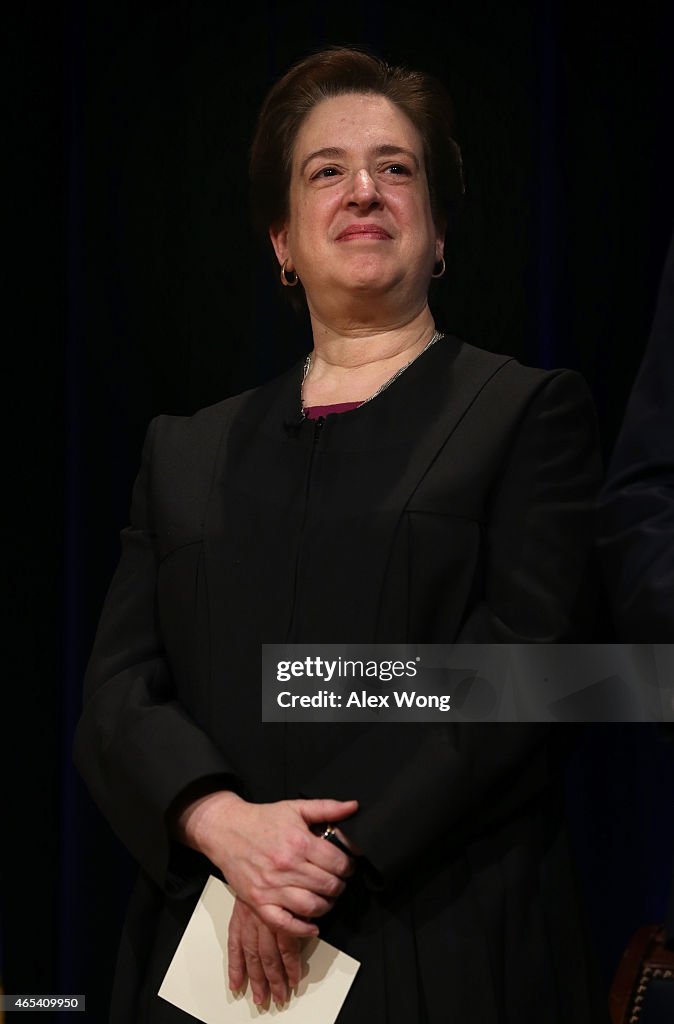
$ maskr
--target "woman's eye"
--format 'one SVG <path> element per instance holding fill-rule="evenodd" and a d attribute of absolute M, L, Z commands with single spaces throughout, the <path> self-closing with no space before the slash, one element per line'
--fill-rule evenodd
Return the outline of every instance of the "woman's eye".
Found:
<path fill-rule="evenodd" d="M 339 173 L 337 168 L 333 167 L 325 167 L 316 172 L 312 177 L 312 179 L 333 177 Z"/>
<path fill-rule="evenodd" d="M 384 172 L 389 174 L 400 175 L 409 175 L 410 171 L 406 166 L 402 164 L 396 163 L 388 166 L 384 168 Z"/>

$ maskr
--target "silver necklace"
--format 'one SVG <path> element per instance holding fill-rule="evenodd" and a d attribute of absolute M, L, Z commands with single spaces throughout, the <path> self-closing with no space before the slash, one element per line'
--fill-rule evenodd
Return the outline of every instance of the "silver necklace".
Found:
<path fill-rule="evenodd" d="M 436 330 L 424 348 L 405 364 L 401 367 L 372 394 L 358 405 L 367 404 L 389 387 L 399 377 L 406 371 L 413 362 L 436 342 L 445 336 L 443 333 Z M 311 352 L 305 360 L 301 385 L 301 409 L 302 417 L 306 418 L 303 393 L 304 391 L 304 384 L 311 367 Z"/>

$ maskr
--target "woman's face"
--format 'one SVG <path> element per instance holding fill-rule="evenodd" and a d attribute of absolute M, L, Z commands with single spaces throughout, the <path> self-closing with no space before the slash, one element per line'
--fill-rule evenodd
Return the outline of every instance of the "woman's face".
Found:
<path fill-rule="evenodd" d="M 343 302 L 357 293 L 383 297 L 395 308 L 413 315 L 424 305 L 434 263 L 443 255 L 443 234 L 433 223 L 421 139 L 414 125 L 401 110 L 381 95 L 348 94 L 324 100 L 315 106 L 300 127 L 294 148 L 287 223 L 270 233 L 279 262 L 288 261 L 288 269 L 294 269 L 303 283 L 311 312 L 321 312 L 322 308 Z"/>

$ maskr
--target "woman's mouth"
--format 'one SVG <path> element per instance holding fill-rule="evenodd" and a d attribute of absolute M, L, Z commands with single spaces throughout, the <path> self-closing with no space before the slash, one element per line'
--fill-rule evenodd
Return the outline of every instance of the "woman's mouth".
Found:
<path fill-rule="evenodd" d="M 383 240 L 390 240 L 391 236 L 385 229 L 378 225 L 374 224 L 353 224 L 344 229 L 336 238 L 337 241 L 348 241 L 364 239 Z"/>

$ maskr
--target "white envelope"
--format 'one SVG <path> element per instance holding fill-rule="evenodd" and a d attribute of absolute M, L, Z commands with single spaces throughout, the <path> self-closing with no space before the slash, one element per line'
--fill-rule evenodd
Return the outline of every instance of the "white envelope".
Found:
<path fill-rule="evenodd" d="M 277 1009 L 272 1001 L 268 1009 L 260 1009 L 254 1004 L 249 983 L 243 995 L 234 995 L 228 988 L 227 932 L 235 898 L 231 890 L 221 881 L 211 876 L 205 886 L 159 990 L 159 996 L 207 1024 L 237 1024 L 274 1016 L 281 1017 L 290 1024 L 334 1024 L 359 967 L 359 962 L 320 939 L 307 940 L 303 950 L 304 974 L 296 993 L 283 1008 Z"/>

